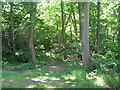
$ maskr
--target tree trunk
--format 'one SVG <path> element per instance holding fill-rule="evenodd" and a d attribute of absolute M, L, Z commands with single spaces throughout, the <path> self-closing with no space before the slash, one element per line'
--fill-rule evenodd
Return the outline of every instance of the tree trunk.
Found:
<path fill-rule="evenodd" d="M 32 59 L 34 63 L 34 64 L 38 64 L 38 62 L 36 58 L 34 46 L 33 41 L 33 35 L 34 29 L 35 25 L 34 27 L 35 19 L 35 11 L 34 13 L 35 6 L 33 2 L 31 2 L 31 10 L 32 8 L 30 15 L 30 19 L 32 23 L 31 24 L 30 31 L 31 29 L 30 34 L 29 46 L 31 50 Z"/>
<path fill-rule="evenodd" d="M 75 39 L 77 43 L 77 26 L 75 14 L 73 5 L 71 3 L 71 7 L 73 16 L 73 22 L 75 33 Z"/>
<path fill-rule="evenodd" d="M 49 39 L 46 39 L 44 43 L 45 50 L 48 51 L 50 50 L 50 43 Z"/>
<path fill-rule="evenodd" d="M 119 32 L 118 30 L 118 37 L 117 35 L 118 39 L 118 58 L 120 58 L 120 5 L 118 8 L 118 28 Z"/>
<path fill-rule="evenodd" d="M 82 46 L 82 31 L 83 27 L 81 26 L 83 26 L 82 22 L 83 24 L 82 13 L 82 3 L 80 2 L 78 2 L 78 6 L 79 18 L 79 28 L 80 32 L 79 30 L 80 34 L 80 38 L 81 44 Z"/>
<path fill-rule="evenodd" d="M 2 20 L 1 22 L 2 18 L 2 2 L 0 2 L 0 72 L 2 72 L 2 59 L 3 61 L 2 56 L 3 58 L 2 53 Z M 0 80 L 2 80 L 2 73 L 0 73 Z M 2 88 L 2 82 L 0 82 L 0 88 Z"/>
<path fill-rule="evenodd" d="M 10 2 L 10 25 L 11 31 L 10 32 L 11 36 L 11 40 L 12 48 L 13 52 L 15 52 L 15 48 L 14 35 L 14 29 L 13 22 L 14 24 L 13 17 L 13 2 Z"/>
<path fill-rule="evenodd" d="M 65 26 L 67 26 L 68 23 L 71 17 L 71 11 L 66 22 Z"/>
<path fill-rule="evenodd" d="M 120 30 L 118 33 L 118 58 L 120 58 Z"/>
<path fill-rule="evenodd" d="M 99 50 L 99 41 L 100 43 L 99 39 L 100 41 L 99 37 L 100 27 L 100 1 L 98 0 L 97 5 L 98 3 L 97 12 L 98 12 L 97 19 L 98 19 L 97 26 L 96 39 L 96 50 L 95 48 L 96 53 L 97 53 L 101 52 Z"/>
<path fill-rule="evenodd" d="M 82 38 L 82 46 L 83 44 L 82 49 L 82 57 L 83 65 L 89 67 L 91 66 L 90 58 L 89 45 L 89 8 L 90 2 L 85 2 L 84 9 L 84 24 L 83 31 L 82 35 L 83 33 Z"/>
<path fill-rule="evenodd" d="M 2 18 L 2 2 L 0 2 L 0 67 L 1 65 L 0 69 L 2 69 L 2 20 L 1 22 Z M 0 75 L 0 79 L 2 80 L 2 72 Z M 0 87 L 2 87 L 2 82 L 0 82 Z"/>
<path fill-rule="evenodd" d="M 61 19 L 62 23 L 61 21 L 62 25 L 62 48 L 65 48 L 65 28 L 64 23 L 65 25 L 64 20 L 65 20 L 64 17 L 63 4 L 62 0 L 61 1 Z"/>
<path fill-rule="evenodd" d="M 73 12 L 74 23 L 75 35 L 75 39 L 77 43 L 77 26 L 76 22 L 75 13 Z"/>
<path fill-rule="evenodd" d="M 70 25 L 70 41 L 72 44 L 72 29 Z"/>
<path fill-rule="evenodd" d="M 57 32 L 59 27 L 57 23 L 56 28 Z"/>

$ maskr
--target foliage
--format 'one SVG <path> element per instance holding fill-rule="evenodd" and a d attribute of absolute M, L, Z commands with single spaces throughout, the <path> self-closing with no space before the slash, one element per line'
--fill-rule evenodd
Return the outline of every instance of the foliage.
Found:
<path fill-rule="evenodd" d="M 118 76 L 114 76 L 107 74 L 103 74 L 102 76 L 105 81 L 105 83 L 106 83 L 110 86 L 114 88 L 120 88 L 120 77 Z"/>
<path fill-rule="evenodd" d="M 34 3 L 35 7 L 36 8 L 30 9 L 30 2 L 2 2 L 2 9 L 3 7 L 2 16 L 2 60 L 3 74 L 3 78 L 12 82 L 15 80 L 15 86 L 8 83 L 3 84 L 3 87 L 9 87 L 20 88 L 20 86 L 25 87 L 24 85 L 20 85 L 20 83 L 23 83 L 29 76 L 30 80 L 34 78 L 39 79 L 39 75 L 42 80 L 46 75 L 45 69 L 39 70 L 42 67 L 52 64 L 59 61 L 62 62 L 64 61 L 69 70 L 57 75 L 53 73 L 48 73 L 48 78 L 57 78 L 62 79 L 67 82 L 74 86 L 66 86 L 58 82 L 54 86 L 54 83 L 47 83 L 46 85 L 42 83 L 34 83 L 34 85 L 32 81 L 33 86 L 38 87 L 36 88 L 43 87 L 43 88 L 50 87 L 62 87 L 68 88 L 68 87 L 72 88 L 76 87 L 77 88 L 81 87 L 81 88 L 85 87 L 88 88 L 95 87 L 99 88 L 103 87 L 107 87 L 119 88 L 120 63 L 119 58 L 120 60 L 120 43 L 119 39 L 120 35 L 119 26 L 119 1 L 113 2 L 100 2 L 100 18 L 98 21 L 98 5 L 95 1 L 90 3 L 90 17 L 89 25 L 90 23 L 89 30 L 89 44 L 91 56 L 92 67 L 88 68 L 82 67 L 81 52 L 82 54 L 82 42 L 80 36 L 82 32 L 79 27 L 79 17 L 78 2 L 63 2 L 63 10 L 64 22 L 62 22 L 61 18 L 61 3 L 56 1 L 55 2 L 43 3 Z M 31 31 L 31 27 L 34 23 L 33 41 L 35 52 L 36 57 L 40 64 L 41 65 L 34 65 L 31 58 L 31 51 L 29 47 L 30 35 Z M 62 43 L 63 43 L 62 30 L 62 24 L 64 24 L 65 45 L 64 49 Z M 99 48 L 100 52 L 96 54 L 97 42 L 96 44 L 97 36 L 99 37 Z M 31 14 L 32 9 L 35 14 L 35 20 L 31 22 Z M 96 79 L 96 82 L 104 81 L 103 86 L 98 85 L 94 84 Z M 83 11 L 84 11 L 83 5 L 84 7 L 84 2 L 81 3 L 82 8 L 81 13 L 82 11 L 82 19 L 84 15 Z M 26 73 L 20 74 L 20 71 L 25 71 Z M 98 27 L 100 27 L 99 33 L 97 34 Z M 14 27 L 12 31 L 12 26 Z M 77 30 L 77 35 L 75 34 Z M 83 21 L 81 25 L 83 25 Z M 98 22 L 100 22 L 99 24 L 98 26 Z M 9 9 L 12 8 L 12 10 Z M 13 20 L 13 26 L 12 24 Z M 76 22 L 76 27 L 75 25 Z M 77 36 L 77 41 L 76 39 Z M 12 21 L 11 20 L 12 17 Z"/>
<path fill-rule="evenodd" d="M 103 71 L 107 73 L 108 71 L 112 71 L 111 70 L 116 72 L 118 69 L 117 69 L 119 64 L 119 60 L 116 60 L 115 57 L 114 52 L 113 54 L 110 50 L 109 52 L 104 55 L 106 56 L 102 55 L 96 54 L 93 53 L 92 55 L 92 59 L 93 65 L 94 67 Z"/>
<path fill-rule="evenodd" d="M 98 88 L 101 86 L 97 86 L 93 84 L 93 80 L 87 80 L 86 77 L 85 73 L 86 73 L 84 68 L 79 69 L 80 67 L 77 67 L 77 70 L 76 67 L 71 67 L 70 69 L 66 71 L 67 70 L 62 70 L 62 72 L 58 74 L 52 73 L 49 71 L 51 70 L 47 70 L 43 68 L 39 68 L 32 70 L 26 70 L 25 72 L 23 71 L 21 72 L 17 72 L 3 71 L 3 80 L 4 80 L 3 84 L 3 88 L 9 88 L 7 87 L 16 88 L 42 88 L 40 87 L 45 88 L 49 88 L 47 87 L 52 88 L 54 87 L 59 88 L 81 88 L 86 87 L 87 84 L 87 88 L 88 88 L 92 87 L 90 88 L 96 87 L 94 88 Z M 42 81 L 44 82 L 46 83 L 42 83 Z M 56 71 L 59 72 L 61 71 Z M 50 82 L 53 81 L 55 82 Z M 31 82 L 32 80 L 32 84 Z M 14 86 L 13 84 L 14 82 Z M 9 83 L 10 82 L 12 83 Z"/>
<path fill-rule="evenodd" d="M 2 66 L 4 70 L 13 71 L 22 71 L 32 69 L 36 69 L 34 68 L 41 66 L 39 65 L 35 66 L 32 62 L 26 63 L 22 63 L 17 65 L 11 64 L 7 62 L 3 62 L 2 65 Z"/>

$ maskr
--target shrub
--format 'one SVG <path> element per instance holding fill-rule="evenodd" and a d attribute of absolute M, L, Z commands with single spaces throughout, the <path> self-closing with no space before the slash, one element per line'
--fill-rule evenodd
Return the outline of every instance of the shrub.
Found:
<path fill-rule="evenodd" d="M 120 77 L 118 76 L 114 76 L 106 74 L 103 74 L 102 76 L 104 80 L 105 83 L 109 86 L 115 88 L 120 88 Z"/>
<path fill-rule="evenodd" d="M 92 63 L 95 68 L 101 70 L 105 72 L 109 72 L 107 71 L 111 72 L 115 71 L 116 72 L 118 68 L 119 63 L 118 60 L 116 60 L 114 56 L 116 56 L 111 52 L 106 53 L 105 55 L 103 55 L 92 53 Z"/>

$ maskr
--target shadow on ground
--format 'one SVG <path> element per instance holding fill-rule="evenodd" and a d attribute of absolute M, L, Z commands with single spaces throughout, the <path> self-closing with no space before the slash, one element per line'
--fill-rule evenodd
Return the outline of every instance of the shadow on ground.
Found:
<path fill-rule="evenodd" d="M 95 88 L 95 87 L 99 88 L 104 87 L 108 87 L 105 84 L 101 85 L 99 85 L 95 84 L 95 80 L 97 79 L 94 78 L 90 79 L 86 78 L 86 71 L 84 67 L 80 66 L 76 67 L 78 66 L 70 67 L 67 66 L 63 63 L 59 63 L 51 65 L 50 65 L 35 69 L 31 70 L 28 70 L 23 72 L 7 71 L 3 71 L 3 77 L 2 81 L 3 85 L 3 88 Z"/>

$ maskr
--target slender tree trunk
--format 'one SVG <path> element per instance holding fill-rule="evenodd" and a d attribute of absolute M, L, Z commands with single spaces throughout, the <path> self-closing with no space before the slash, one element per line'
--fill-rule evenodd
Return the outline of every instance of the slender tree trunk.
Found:
<path fill-rule="evenodd" d="M 58 31 L 58 27 L 59 28 L 57 24 L 56 26 L 56 30 Z"/>
<path fill-rule="evenodd" d="M 77 26 L 75 14 L 73 5 L 71 3 L 71 8 L 72 12 L 73 16 L 72 14 L 73 18 L 73 22 L 75 33 L 75 39 L 77 43 Z"/>
<path fill-rule="evenodd" d="M 34 63 L 34 64 L 38 64 L 38 62 L 36 58 L 34 46 L 33 41 L 33 34 L 35 27 L 34 25 L 35 21 L 35 11 L 34 13 L 35 6 L 33 2 L 31 2 L 31 7 L 32 9 L 30 14 L 30 18 L 32 23 L 30 28 L 31 32 L 30 30 L 30 35 L 29 46 L 31 50 L 32 59 Z"/>
<path fill-rule="evenodd" d="M 14 53 L 16 49 L 15 48 L 14 35 L 14 29 L 13 22 L 14 24 L 13 17 L 13 2 L 10 2 L 10 22 L 11 34 L 10 32 L 11 36 L 11 42 L 13 51 Z"/>
<path fill-rule="evenodd" d="M 80 2 L 78 2 L 78 6 L 79 18 L 79 28 L 80 32 L 79 30 L 80 34 L 80 38 L 81 44 L 82 46 L 82 33 L 83 27 L 81 26 L 83 26 L 82 22 L 83 24 L 82 13 L 82 3 Z"/>
<path fill-rule="evenodd" d="M 1 71 L 0 76 L 0 80 L 2 80 L 2 43 L 3 45 L 2 40 L 2 20 L 1 22 L 2 18 L 2 2 L 0 2 L 0 73 Z M 0 82 L 0 87 L 2 90 L 2 82 Z"/>
<path fill-rule="evenodd" d="M 1 22 L 2 18 L 2 2 L 0 2 L 0 67 L 1 65 L 0 69 L 2 70 L 2 20 Z M 2 72 L 0 75 L 0 79 L 2 80 Z M 2 87 L 2 82 L 0 82 L 0 87 Z"/>
<path fill-rule="evenodd" d="M 77 28 L 76 19 L 74 11 L 73 12 L 74 24 L 75 34 L 75 38 L 77 43 Z"/>
<path fill-rule="evenodd" d="M 71 13 L 70 13 L 66 22 L 65 26 L 67 26 L 68 23 L 70 19 L 71 15 Z"/>
<path fill-rule="evenodd" d="M 106 25 L 105 29 L 106 27 L 106 34 L 108 37 L 109 32 L 107 24 Z"/>
<path fill-rule="evenodd" d="M 118 58 L 120 58 L 120 30 L 118 33 Z"/>
<path fill-rule="evenodd" d="M 120 5 L 118 8 L 118 28 L 119 32 L 118 30 L 118 37 L 117 35 L 118 39 L 118 58 L 120 58 Z"/>
<path fill-rule="evenodd" d="M 61 21 L 62 25 L 62 48 L 65 48 L 65 27 L 64 24 L 65 26 L 64 19 L 65 21 L 64 17 L 63 4 L 62 0 L 61 1 L 61 19 L 62 23 Z"/>
<path fill-rule="evenodd" d="M 72 42 L 72 29 L 70 25 L 70 42 Z"/>
<path fill-rule="evenodd" d="M 96 46 L 95 52 L 98 53 L 100 52 L 99 45 L 100 39 L 99 38 L 100 26 L 100 1 L 98 0 L 97 5 L 98 3 L 97 12 L 98 12 L 97 17 L 98 20 L 97 24 L 97 28 L 96 37 L 96 44 L 95 42 Z"/>
<path fill-rule="evenodd" d="M 84 25 L 83 29 L 82 42 L 82 46 L 83 44 L 82 49 L 82 57 L 83 65 L 89 67 L 91 66 L 90 58 L 89 45 L 89 8 L 90 2 L 85 2 L 84 9 Z"/>

